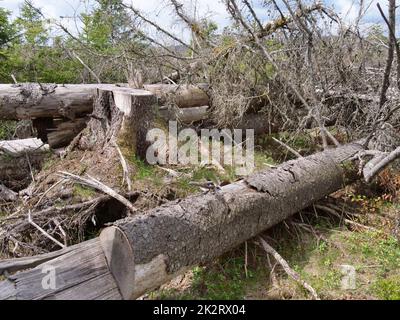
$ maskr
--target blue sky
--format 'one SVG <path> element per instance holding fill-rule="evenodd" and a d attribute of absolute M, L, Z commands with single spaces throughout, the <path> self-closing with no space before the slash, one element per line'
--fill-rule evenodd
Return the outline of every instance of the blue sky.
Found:
<path fill-rule="evenodd" d="M 178 35 L 184 36 L 185 32 L 180 26 L 177 26 L 175 18 L 171 14 L 172 9 L 167 0 L 126 0 L 126 2 L 131 3 L 137 8 L 145 12 L 147 16 L 155 20 L 163 26 L 172 30 Z M 33 0 L 36 6 L 40 7 L 46 16 L 59 19 L 60 16 L 71 16 L 76 12 L 82 12 L 92 0 Z M 224 4 L 219 0 L 197 0 L 197 8 L 200 15 L 206 15 L 223 27 L 229 24 L 229 20 L 225 10 Z M 326 6 L 334 7 L 336 12 L 340 13 L 347 23 L 351 23 L 357 17 L 359 0 L 324 0 Z M 372 23 L 382 23 L 376 4 L 379 0 L 365 0 L 365 4 L 371 4 L 364 18 L 363 22 L 369 25 Z M 18 8 L 24 0 L 0 0 L 0 6 L 12 11 L 14 16 L 18 14 Z M 266 9 L 261 6 L 262 0 L 252 0 L 260 17 L 267 21 Z M 70 19 L 64 19 L 63 23 L 71 29 L 75 29 L 75 23 Z M 188 5 L 195 3 L 196 0 L 181 0 L 180 2 Z M 380 0 L 381 5 L 385 9 L 387 0 Z"/>

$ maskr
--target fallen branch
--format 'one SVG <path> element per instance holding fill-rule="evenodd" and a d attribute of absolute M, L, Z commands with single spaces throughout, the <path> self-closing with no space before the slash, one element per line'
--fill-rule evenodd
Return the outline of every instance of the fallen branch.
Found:
<path fill-rule="evenodd" d="M 114 143 L 114 145 L 118 152 L 120 159 L 123 171 L 123 176 L 124 176 L 123 180 L 123 184 L 126 182 L 128 189 L 129 192 L 133 191 L 132 190 L 132 183 L 130 177 L 128 166 L 128 165 L 124 156 L 123 155 L 121 150 L 117 144 L 118 143 Z"/>
<path fill-rule="evenodd" d="M 398 148 L 389 154 L 384 155 L 386 154 L 375 156 L 377 157 L 372 160 L 371 160 L 369 164 L 366 165 L 363 171 L 364 177 L 366 182 L 369 183 L 373 180 L 373 178 L 377 175 L 389 165 L 396 160 L 400 158 L 400 147 L 398 147 Z"/>
<path fill-rule="evenodd" d="M 338 213 L 333 209 L 325 206 L 319 205 L 315 205 L 315 208 L 321 210 L 338 218 L 346 224 L 354 227 L 358 229 L 362 229 L 375 232 L 378 232 L 378 230 L 372 227 L 366 226 L 346 218 L 344 218 Z"/>
<path fill-rule="evenodd" d="M 31 216 L 31 212 L 29 210 L 28 217 L 28 222 L 39 231 L 46 237 L 55 243 L 63 249 L 66 248 L 66 245 L 63 244 L 56 239 L 50 235 L 42 228 L 34 222 L 33 221 Z"/>
<path fill-rule="evenodd" d="M 89 176 L 85 178 L 66 172 L 60 172 L 60 175 L 64 178 L 88 187 L 93 188 L 102 192 L 112 197 L 120 202 L 126 206 L 134 215 L 138 210 L 133 206 L 131 202 L 124 197 L 119 194 L 111 188 L 94 178 Z"/>
<path fill-rule="evenodd" d="M 285 148 L 294 155 L 298 158 L 303 158 L 303 156 L 298 152 L 286 144 L 279 140 L 275 138 L 272 138 L 273 140 L 274 141 L 280 145 Z"/>
<path fill-rule="evenodd" d="M 276 250 L 269 245 L 262 237 L 259 237 L 260 243 L 261 241 L 262 246 L 266 252 L 274 257 L 277 262 L 281 265 L 286 273 L 293 279 L 300 284 L 308 291 L 309 291 L 312 296 L 315 300 L 320 300 L 320 299 L 317 293 L 313 287 L 303 280 L 301 278 L 299 274 L 291 268 L 290 267 L 289 265 Z"/>

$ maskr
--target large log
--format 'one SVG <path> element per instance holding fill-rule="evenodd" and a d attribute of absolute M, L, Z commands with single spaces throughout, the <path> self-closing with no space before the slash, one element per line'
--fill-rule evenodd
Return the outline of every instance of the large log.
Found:
<path fill-rule="evenodd" d="M 163 118 L 167 121 L 178 121 L 184 124 L 189 124 L 200 121 L 208 119 L 209 115 L 208 112 L 210 107 L 206 106 L 202 106 L 198 107 L 189 108 L 181 109 L 164 107 L 166 108 L 160 108 L 160 113 Z"/>
<path fill-rule="evenodd" d="M 84 86 L 80 85 L 56 86 L 31 84 L 11 85 L 2 84 L 0 87 L 0 118 L 13 120 L 28 119 L 39 117 L 60 117 L 64 116 L 68 118 L 72 118 L 77 114 L 91 111 L 92 105 L 93 90 L 96 88 L 91 85 Z"/>
<path fill-rule="evenodd" d="M 27 83 L 18 85 L 0 84 L 0 119 L 17 120 L 39 118 L 58 118 L 62 117 L 73 120 L 77 117 L 90 113 L 93 109 L 93 103 L 98 89 L 112 91 L 122 87 L 126 88 L 126 84 L 115 85 L 107 84 L 70 84 L 66 85 L 32 84 Z M 205 84 L 193 85 L 180 85 L 155 84 L 151 85 L 145 85 L 143 88 L 158 97 L 160 105 L 170 101 L 180 108 L 187 108 L 205 106 L 209 104 L 209 98 L 206 92 L 209 86 Z"/>
<path fill-rule="evenodd" d="M 154 94 L 159 100 L 159 104 L 164 105 L 170 102 L 180 108 L 188 108 L 204 106 L 209 105 L 210 99 L 207 93 L 208 88 L 208 84 L 188 85 L 179 85 L 157 84 L 151 85 L 144 85 L 144 89 Z"/>
<path fill-rule="evenodd" d="M 85 128 L 88 122 L 88 118 L 78 118 L 74 120 L 64 121 L 55 121 L 55 128 L 51 129 L 47 129 L 47 137 L 48 143 L 52 149 L 60 148 L 68 146 L 73 139 Z"/>
<path fill-rule="evenodd" d="M 60 252 L 58 257 L 42 263 L 40 257 L 29 263 L 33 269 L 17 273 L 0 283 L 0 299 L 135 299 L 167 282 L 171 279 L 196 265 L 209 262 L 231 249 L 341 188 L 351 180 L 347 174 L 351 167 L 345 162 L 364 149 L 362 145 L 354 143 L 283 164 L 277 168 L 255 174 L 243 181 L 223 187 L 222 191 L 195 196 L 168 204 L 118 222 L 103 231 L 99 238 L 81 244 L 64 252 Z M 8 261 L 0 262 L 0 272 L 16 270 L 16 266 L 25 264 L 19 261 Z M 45 270 L 54 270 L 55 287 L 43 287 L 43 279 L 47 274 Z"/>
<path fill-rule="evenodd" d="M 77 116 L 86 114 L 91 112 L 93 108 L 93 99 L 98 88 L 111 90 L 118 87 L 113 85 L 85 84 L 54 85 L 32 84 L 27 83 L 18 85 L 0 84 L 0 119 L 15 120 L 38 118 L 64 117 L 73 120 Z"/>

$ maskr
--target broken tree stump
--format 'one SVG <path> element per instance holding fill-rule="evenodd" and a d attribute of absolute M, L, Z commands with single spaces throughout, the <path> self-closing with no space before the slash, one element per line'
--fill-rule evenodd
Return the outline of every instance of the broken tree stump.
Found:
<path fill-rule="evenodd" d="M 60 256 L 42 263 L 39 256 L 33 269 L 20 272 L 8 277 L 6 281 L 0 282 L 0 299 L 135 299 L 165 283 L 196 265 L 209 262 L 226 252 L 328 195 L 340 189 L 351 181 L 353 166 L 346 163 L 365 148 L 360 144 L 354 143 L 313 155 L 309 157 L 287 162 L 277 168 L 252 175 L 248 179 L 223 187 L 221 192 L 212 192 L 169 203 L 165 205 L 117 222 L 102 232 L 99 238 L 81 244 L 65 252 L 60 252 Z M 46 275 L 43 270 L 54 270 L 56 288 L 50 289 L 43 288 L 42 281 Z M 16 270 L 16 266 L 21 264 L 19 260 L 8 260 L 0 262 L 0 271 Z"/>
<path fill-rule="evenodd" d="M 145 140 L 149 130 L 153 129 L 154 123 L 155 109 L 156 100 L 155 96 L 148 91 L 124 88 L 106 88 L 102 87 L 97 90 L 96 97 L 94 103 L 94 108 L 87 126 L 82 132 L 80 139 L 77 142 L 77 146 L 83 150 L 105 150 L 108 145 L 115 151 L 114 147 L 115 143 L 122 147 L 129 149 L 131 154 L 135 154 L 144 160 L 149 143 Z"/>

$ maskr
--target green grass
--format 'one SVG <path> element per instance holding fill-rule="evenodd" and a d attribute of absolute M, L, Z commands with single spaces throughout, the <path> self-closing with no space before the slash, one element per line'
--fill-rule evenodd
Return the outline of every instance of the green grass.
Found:
<path fill-rule="evenodd" d="M 400 265 L 400 245 L 397 240 L 382 232 L 353 232 L 321 216 L 313 221 L 314 228 L 324 235 L 327 241 L 319 240 L 311 232 L 291 233 L 282 225 L 270 230 L 270 236 L 277 239 L 277 243 L 270 242 L 295 271 L 299 273 L 302 279 L 311 285 L 322 299 L 374 299 L 400 300 L 400 279 L 398 272 Z M 288 276 L 279 265 L 275 268 L 278 284 L 278 288 L 271 287 L 269 279 L 269 270 L 264 251 L 257 250 L 256 262 L 252 261 L 248 266 L 248 273 L 246 277 L 243 247 L 220 259 L 216 262 L 206 267 L 195 268 L 192 272 L 192 277 L 190 287 L 184 290 L 175 289 L 167 289 L 153 293 L 150 298 L 157 299 L 244 299 L 250 296 L 265 299 L 310 299 L 310 294 L 300 285 Z M 356 290 L 343 290 L 341 283 L 343 278 L 341 265 L 353 265 L 356 270 Z M 253 256 L 251 249 L 248 256 Z M 272 264 L 276 263 L 271 259 Z"/>
<path fill-rule="evenodd" d="M 16 124 L 18 124 L 14 121 L 0 121 L 0 140 L 7 140 L 11 139 L 16 129 Z"/>
<path fill-rule="evenodd" d="M 135 166 L 136 170 L 136 171 L 133 178 L 136 180 L 144 180 L 150 177 L 155 177 L 156 175 L 156 168 L 147 164 L 143 160 L 139 159 L 136 155 L 132 155 L 127 159 Z"/>
<path fill-rule="evenodd" d="M 396 300 L 396 301 L 400 300 L 400 276 L 396 276 L 398 277 L 392 277 L 388 279 L 381 279 L 375 282 L 372 288 L 372 290 L 376 295 L 379 299 L 384 300 Z"/>
<path fill-rule="evenodd" d="M 86 199 L 93 197 L 96 193 L 93 189 L 77 184 L 75 184 L 73 190 L 74 196 L 79 197 Z"/>
<path fill-rule="evenodd" d="M 254 157 L 256 170 L 260 170 L 265 168 L 265 167 L 278 165 L 277 164 L 277 162 L 273 159 L 271 155 L 264 151 L 255 151 L 255 153 Z"/>
<path fill-rule="evenodd" d="M 380 271 L 383 275 L 400 267 L 400 244 L 395 238 L 379 232 L 365 232 L 363 233 L 352 233 L 348 240 L 352 253 L 361 253 L 362 261 L 378 265 Z"/>
<path fill-rule="evenodd" d="M 267 272 L 262 263 L 248 266 L 247 275 L 245 269 L 245 262 L 243 257 L 233 257 L 220 258 L 217 262 L 207 267 L 197 267 L 192 270 L 192 282 L 190 288 L 182 292 L 172 289 L 158 291 L 151 294 L 151 299 L 162 299 L 197 300 L 241 300 L 245 299 L 247 292 L 253 288 L 257 287 L 261 283 L 265 283 L 267 278 Z"/>

